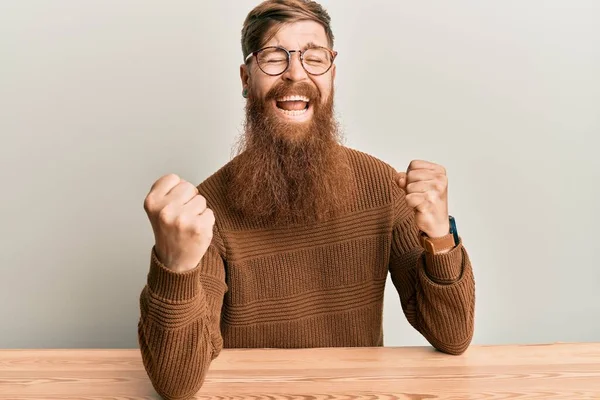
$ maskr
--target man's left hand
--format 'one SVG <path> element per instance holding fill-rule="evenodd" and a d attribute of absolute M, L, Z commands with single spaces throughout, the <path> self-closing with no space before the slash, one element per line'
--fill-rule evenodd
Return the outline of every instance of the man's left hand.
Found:
<path fill-rule="evenodd" d="M 450 230 L 448 208 L 448 181 L 445 168 L 440 165 L 426 161 L 418 160 L 413 160 L 409 165 L 407 171 L 398 173 L 397 181 L 400 187 L 405 190 L 407 203 L 415 212 L 415 219 L 418 228 L 430 237 L 439 237 L 447 235 Z"/>

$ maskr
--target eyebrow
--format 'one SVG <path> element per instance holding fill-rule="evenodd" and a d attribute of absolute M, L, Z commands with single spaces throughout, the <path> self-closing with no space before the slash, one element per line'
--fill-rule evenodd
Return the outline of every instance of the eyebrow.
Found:
<path fill-rule="evenodd" d="M 305 49 L 320 47 L 328 47 L 326 46 L 322 46 L 313 42 L 310 42 L 306 44 L 304 48 Z"/>
<path fill-rule="evenodd" d="M 319 44 L 317 44 L 311 41 L 312 42 L 309 42 L 304 46 L 300 49 L 303 50 L 304 50 L 312 48 L 318 48 L 323 47 L 328 48 L 328 46 L 323 46 Z M 278 47 L 283 47 L 280 42 L 278 42 L 274 45 Z"/>

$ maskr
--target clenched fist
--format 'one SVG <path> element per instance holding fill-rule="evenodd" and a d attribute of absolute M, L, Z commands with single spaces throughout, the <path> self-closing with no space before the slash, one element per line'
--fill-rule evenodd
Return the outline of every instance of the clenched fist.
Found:
<path fill-rule="evenodd" d="M 415 210 L 415 220 L 419 229 L 430 237 L 439 237 L 447 235 L 450 231 L 448 208 L 448 181 L 445 168 L 440 165 L 426 161 L 418 160 L 413 160 L 409 165 L 406 172 L 400 172 L 397 177 L 397 181 L 400 187 L 404 189 L 406 193 L 406 199 L 408 206 Z"/>
<path fill-rule="evenodd" d="M 155 238 L 155 250 L 160 261 L 168 268 L 176 272 L 185 272 L 196 267 L 206 252 L 211 242 L 215 220 L 213 212 L 207 207 L 205 198 L 201 196 L 194 185 L 181 179 L 175 173 L 161 177 L 153 184 L 144 202 L 144 207 L 153 229 Z"/>

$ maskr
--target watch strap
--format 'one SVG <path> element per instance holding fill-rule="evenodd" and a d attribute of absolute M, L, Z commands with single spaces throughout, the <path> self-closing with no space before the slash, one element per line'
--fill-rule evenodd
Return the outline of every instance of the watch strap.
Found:
<path fill-rule="evenodd" d="M 424 233 L 421 233 L 420 237 L 421 241 L 421 244 L 426 251 L 432 254 L 435 254 L 441 251 L 450 250 L 456 246 L 455 239 L 453 233 L 450 233 L 444 236 L 438 237 L 433 238 L 428 236 Z"/>

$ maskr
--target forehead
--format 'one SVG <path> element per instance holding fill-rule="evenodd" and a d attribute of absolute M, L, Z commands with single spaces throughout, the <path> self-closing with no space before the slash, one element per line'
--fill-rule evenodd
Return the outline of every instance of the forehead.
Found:
<path fill-rule="evenodd" d="M 309 44 L 320 45 L 318 46 L 328 47 L 328 42 L 324 27 L 319 23 L 312 21 L 300 21 L 283 25 L 275 35 L 264 46 L 281 46 L 290 50 L 295 49 L 303 49 Z"/>

